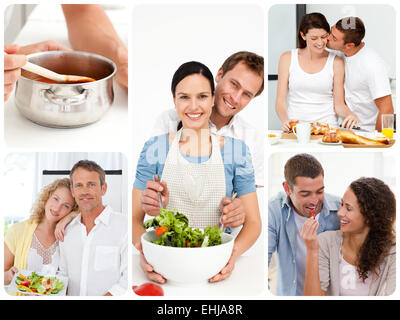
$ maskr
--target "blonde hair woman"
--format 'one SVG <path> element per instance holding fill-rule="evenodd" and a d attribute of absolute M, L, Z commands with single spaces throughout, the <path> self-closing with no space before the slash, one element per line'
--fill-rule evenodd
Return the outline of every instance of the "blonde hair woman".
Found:
<path fill-rule="evenodd" d="M 62 179 L 58 179 L 43 188 L 38 198 L 32 208 L 32 213 L 29 219 L 15 224 L 10 229 L 5 237 L 4 252 L 4 284 L 8 285 L 11 281 L 14 275 L 19 269 L 23 269 L 40 272 L 43 266 L 46 265 L 57 270 L 59 261 L 59 252 L 58 241 L 59 235 L 56 239 L 56 226 L 63 219 L 62 225 L 65 226 L 76 214 L 73 212 L 76 208 L 76 204 L 70 192 L 70 181 L 67 177 Z"/>

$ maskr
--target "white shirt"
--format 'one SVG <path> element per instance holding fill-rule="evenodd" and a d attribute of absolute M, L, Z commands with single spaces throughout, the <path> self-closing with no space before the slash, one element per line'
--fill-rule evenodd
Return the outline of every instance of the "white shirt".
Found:
<path fill-rule="evenodd" d="M 296 267 L 296 296 L 304 296 L 304 288 L 306 263 L 306 259 L 307 249 L 304 241 L 301 236 L 301 231 L 305 222 L 309 219 L 300 215 L 294 212 L 294 218 L 297 230 L 296 235 L 296 247 L 295 251 Z M 320 215 L 318 213 L 314 218 L 318 221 Z"/>
<path fill-rule="evenodd" d="M 264 143 L 263 134 L 257 129 L 249 123 L 244 120 L 237 114 L 231 120 L 227 125 L 218 130 L 214 124 L 210 121 L 210 128 L 212 133 L 222 136 L 227 136 L 244 141 L 249 148 L 251 154 L 253 166 L 255 171 L 255 183 L 260 186 L 264 186 Z M 180 120 L 175 109 L 169 109 L 160 114 L 155 121 L 156 124 L 151 135 L 156 136 L 177 131 L 177 127 Z"/>
<path fill-rule="evenodd" d="M 81 222 L 81 213 L 67 226 L 66 235 L 63 242 L 60 242 L 60 272 L 68 277 L 68 283 L 67 294 L 75 296 L 97 296 L 104 295 L 108 292 L 114 295 L 120 295 L 124 294 L 127 288 L 127 278 L 128 222 L 127 216 L 121 213 L 114 212 L 110 206 L 106 206 L 102 213 L 95 220 L 95 225 L 88 235 L 85 226 Z"/>
<path fill-rule="evenodd" d="M 373 50 L 365 45 L 359 52 L 352 56 L 348 57 L 343 56 L 345 64 L 345 81 L 344 85 L 345 91 L 345 98 L 347 106 L 355 113 L 359 120 L 361 129 L 370 131 L 374 131 L 376 123 L 377 116 L 379 112 L 374 100 L 391 94 L 388 64 Z"/>

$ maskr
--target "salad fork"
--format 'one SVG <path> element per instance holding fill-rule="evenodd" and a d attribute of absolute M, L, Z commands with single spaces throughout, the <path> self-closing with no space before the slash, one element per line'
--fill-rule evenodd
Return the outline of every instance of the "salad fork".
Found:
<path fill-rule="evenodd" d="M 221 213 L 220 220 L 220 229 L 223 233 L 225 231 L 225 232 L 230 234 L 232 231 L 230 227 L 228 227 L 227 226 L 226 231 L 223 225 L 222 220 L 223 213 Z M 232 199 L 231 197 L 232 202 L 233 202 L 237 195 L 237 193 L 235 192 L 232 193 Z"/>
<path fill-rule="evenodd" d="M 160 203 L 160 209 L 164 209 L 163 207 L 161 193 L 158 191 L 157 191 L 159 203 Z M 159 182 L 160 184 L 160 176 L 157 174 L 156 173 L 153 177 L 153 181 L 155 182 Z"/>

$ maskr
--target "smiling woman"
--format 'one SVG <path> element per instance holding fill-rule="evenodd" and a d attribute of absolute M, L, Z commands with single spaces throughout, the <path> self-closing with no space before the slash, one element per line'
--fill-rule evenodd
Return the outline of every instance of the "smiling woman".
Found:
<path fill-rule="evenodd" d="M 54 272 L 57 270 L 60 257 L 58 242 L 55 236 L 55 231 L 57 223 L 66 216 L 69 221 L 76 215 L 72 211 L 77 208 L 70 191 L 70 182 L 68 178 L 64 179 L 58 179 L 49 185 L 43 188 L 37 200 L 32 209 L 32 214 L 29 219 L 13 225 L 8 232 L 5 238 L 4 267 L 5 272 L 4 277 L 4 283 L 9 284 L 15 273 L 20 269 L 25 269 L 33 271 L 40 271 L 44 264 L 52 268 Z"/>
<path fill-rule="evenodd" d="M 396 258 L 394 226 L 396 210 L 396 202 L 394 194 L 384 182 L 375 178 L 361 178 L 352 182 L 344 194 L 338 213 L 340 220 L 340 230 L 324 232 L 317 237 L 316 232 L 319 223 L 313 219 L 305 222 L 302 232 L 302 237 L 307 247 L 306 268 L 306 273 L 304 289 L 304 295 L 374 296 L 379 295 L 390 295 L 394 292 L 396 284 Z"/>

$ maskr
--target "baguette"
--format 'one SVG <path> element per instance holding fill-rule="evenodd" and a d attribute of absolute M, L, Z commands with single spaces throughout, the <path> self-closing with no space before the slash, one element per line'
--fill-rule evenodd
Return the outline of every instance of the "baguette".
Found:
<path fill-rule="evenodd" d="M 388 139 L 383 137 L 381 139 L 380 137 L 372 139 L 361 136 L 358 135 L 351 131 L 347 130 L 340 130 L 342 131 L 338 131 L 337 136 L 342 142 L 343 143 L 353 144 L 372 145 L 370 146 L 377 145 L 386 145 L 390 144 Z"/>

